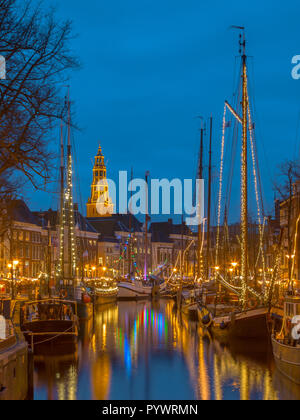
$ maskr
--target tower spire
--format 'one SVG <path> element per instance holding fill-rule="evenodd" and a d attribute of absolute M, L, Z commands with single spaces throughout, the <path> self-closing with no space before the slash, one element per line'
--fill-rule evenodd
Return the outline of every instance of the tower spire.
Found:
<path fill-rule="evenodd" d="M 103 217 L 111 215 L 113 212 L 113 203 L 109 195 L 109 191 L 107 179 L 107 169 L 104 160 L 104 156 L 102 152 L 102 148 L 100 144 L 99 144 L 97 153 L 94 159 L 93 174 L 93 179 L 91 187 L 91 194 L 86 205 L 87 207 L 87 217 Z"/>

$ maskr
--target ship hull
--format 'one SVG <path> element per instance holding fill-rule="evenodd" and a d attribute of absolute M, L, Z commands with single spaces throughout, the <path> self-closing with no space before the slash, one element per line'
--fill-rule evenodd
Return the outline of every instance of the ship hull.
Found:
<path fill-rule="evenodd" d="M 229 341 L 235 339 L 262 339 L 266 340 L 269 339 L 268 312 L 267 308 L 259 308 L 236 314 L 234 318 L 231 316 L 220 317 L 214 319 L 210 327 L 214 336 L 225 341 Z"/>
<path fill-rule="evenodd" d="M 272 337 L 272 344 L 274 357 L 277 368 L 281 373 L 295 383 L 300 385 L 300 347 L 294 347 L 286 345 L 280 343 Z"/>
<path fill-rule="evenodd" d="M 137 300 L 148 299 L 151 297 L 152 289 L 151 287 L 142 287 L 136 286 L 133 284 L 119 284 L 118 299 L 119 300 Z"/>
<path fill-rule="evenodd" d="M 78 335 L 78 331 L 76 325 L 74 321 L 58 320 L 47 320 L 45 321 L 40 321 L 28 322 L 24 323 L 22 328 L 24 336 L 27 342 L 34 345 L 43 344 L 49 342 L 54 343 L 67 344 L 76 343 Z"/>

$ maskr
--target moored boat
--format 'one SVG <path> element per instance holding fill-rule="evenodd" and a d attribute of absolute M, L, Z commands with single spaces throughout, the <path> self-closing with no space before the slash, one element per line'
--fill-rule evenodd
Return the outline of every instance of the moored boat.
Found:
<path fill-rule="evenodd" d="M 54 343 L 71 344 L 77 342 L 78 331 L 77 303 L 74 301 L 52 298 L 27 302 L 22 305 L 20 317 L 21 319 L 21 328 L 28 343 L 33 347 L 46 343 Z"/>
<path fill-rule="evenodd" d="M 103 278 L 93 282 L 94 300 L 95 304 L 105 304 L 112 303 L 116 302 L 118 294 L 119 289 L 116 281 L 112 279 L 103 277 Z"/>
<path fill-rule="evenodd" d="M 225 340 L 242 339 L 262 339 L 266 340 L 270 336 L 269 331 L 269 312 L 267 307 L 258 307 L 258 308 L 237 312 L 233 312 L 227 315 L 213 318 L 210 328 L 215 337 Z"/>
<path fill-rule="evenodd" d="M 294 382 L 300 385 L 300 328 L 299 324 L 300 318 L 300 297 L 291 294 L 286 296 L 284 304 L 284 316 L 282 330 L 277 334 L 275 333 L 272 337 L 272 344 L 275 361 L 278 370 L 284 375 Z"/>
<path fill-rule="evenodd" d="M 144 299 L 148 299 L 151 297 L 152 293 L 152 286 L 148 286 L 144 285 L 141 281 L 137 281 L 133 282 L 120 282 L 118 285 L 118 300 Z"/>

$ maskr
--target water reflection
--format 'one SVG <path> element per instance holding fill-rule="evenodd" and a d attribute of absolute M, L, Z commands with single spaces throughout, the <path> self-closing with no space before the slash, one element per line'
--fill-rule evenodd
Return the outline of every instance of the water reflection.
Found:
<path fill-rule="evenodd" d="M 263 343 L 241 344 L 226 346 L 215 340 L 195 323 L 190 322 L 174 310 L 173 302 L 162 301 L 157 303 L 143 302 L 120 302 L 116 305 L 97 308 L 94 319 L 81 324 L 81 336 L 76 353 L 51 356 L 40 356 L 35 361 L 35 399 L 172 399 L 176 400 L 189 399 L 206 400 L 239 399 L 243 400 L 254 399 L 274 400 L 281 399 L 300 399 L 300 387 L 292 384 L 275 371 L 272 355 L 269 347 Z"/>

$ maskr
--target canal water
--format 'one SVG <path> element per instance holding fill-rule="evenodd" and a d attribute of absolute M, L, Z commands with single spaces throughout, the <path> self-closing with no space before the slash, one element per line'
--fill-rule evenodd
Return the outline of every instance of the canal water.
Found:
<path fill-rule="evenodd" d="M 239 400 L 261 400 L 300 399 L 300 388 L 282 376 L 275 368 L 271 350 L 268 343 L 237 343 L 229 347 L 215 340 L 195 323 L 188 321 L 185 316 L 177 313 L 172 302 L 163 300 L 156 303 L 146 302 L 123 302 L 110 306 L 97 308 L 94 318 L 81 324 L 81 335 L 76 349 L 52 349 L 51 354 L 35 356 L 34 389 L 34 398 L 38 400 L 52 399 L 69 400 L 101 400 L 112 399 L 131 400 L 140 399 L 161 400 L 165 399 L 176 400 L 192 399 L 201 400 L 220 400 L 224 399 Z"/>

